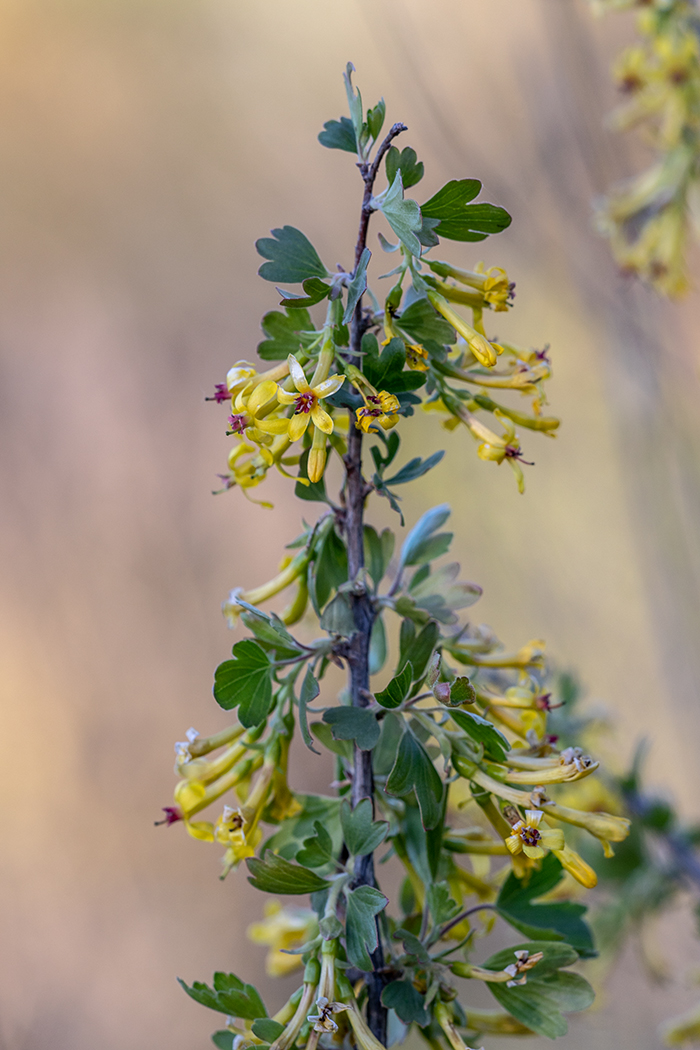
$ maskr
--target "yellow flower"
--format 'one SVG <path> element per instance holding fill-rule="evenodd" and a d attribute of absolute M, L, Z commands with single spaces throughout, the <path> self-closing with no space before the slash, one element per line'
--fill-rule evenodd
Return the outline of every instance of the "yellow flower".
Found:
<path fill-rule="evenodd" d="M 247 930 L 247 936 L 253 943 L 270 947 L 265 962 L 266 973 L 273 977 L 285 976 L 297 970 L 302 964 L 301 955 L 285 954 L 288 950 L 298 948 L 314 938 L 318 931 L 318 923 L 315 913 L 309 909 L 297 908 L 283 908 L 279 901 L 273 900 L 266 902 L 264 909 L 265 918 L 260 922 L 251 924 Z"/>
<path fill-rule="evenodd" d="M 447 300 L 437 292 L 429 290 L 427 294 L 430 302 L 435 308 L 452 326 L 458 334 L 464 338 L 473 354 L 484 367 L 492 368 L 496 363 L 497 355 L 501 350 L 497 344 L 492 344 L 458 315 L 450 306 Z"/>
<path fill-rule="evenodd" d="M 505 843 L 510 852 L 514 855 L 524 852 L 529 859 L 539 859 L 545 856 L 546 850 L 562 850 L 565 846 L 563 831 L 547 828 L 540 830 L 540 825 L 543 815 L 541 811 L 535 810 L 526 810 L 526 821 L 519 820 L 513 827 L 513 834 L 505 839 Z"/>
<path fill-rule="evenodd" d="M 429 355 L 422 345 L 406 343 L 406 365 L 410 370 L 427 371 L 428 367 Z"/>
<path fill-rule="evenodd" d="M 578 853 L 565 845 L 563 848 L 552 848 L 552 851 L 559 860 L 563 867 L 583 886 L 588 889 L 594 888 L 597 884 L 597 876 L 595 872 L 583 859 Z"/>
<path fill-rule="evenodd" d="M 368 433 L 372 427 L 379 425 L 385 430 L 393 428 L 398 422 L 398 411 L 400 407 L 399 399 L 386 391 L 380 391 L 376 394 L 363 395 L 365 402 L 364 406 L 356 410 L 356 428 Z"/>
<path fill-rule="evenodd" d="M 522 457 L 520 445 L 512 421 L 497 409 L 493 413 L 499 420 L 504 429 L 504 433 L 499 436 L 474 417 L 470 416 L 466 422 L 473 435 L 482 442 L 477 449 L 477 455 L 483 460 L 493 461 L 500 465 L 504 460 L 508 462 L 516 477 L 519 491 L 524 493 L 524 476 L 519 462 L 527 462 Z"/>
<path fill-rule="evenodd" d="M 239 599 L 256 606 L 284 590 L 300 577 L 304 576 L 309 562 L 309 553 L 303 548 L 286 564 L 276 576 L 265 584 L 245 592 L 240 587 L 231 591 L 228 598 L 222 605 L 222 610 L 230 628 L 235 628 L 243 608 L 239 603 Z"/>
<path fill-rule="evenodd" d="M 294 405 L 294 413 L 288 423 L 288 436 L 291 441 L 295 441 L 302 437 L 310 421 L 325 434 L 330 434 L 334 431 L 332 417 L 319 405 L 319 401 L 335 393 L 344 381 L 344 376 L 334 375 L 311 387 L 308 382 L 301 366 L 293 355 L 289 355 L 288 360 L 289 371 L 297 392 L 293 393 L 278 389 L 277 394 L 278 400 L 285 405 Z"/>
<path fill-rule="evenodd" d="M 232 434 L 243 435 L 259 444 L 264 443 L 269 445 L 272 441 L 272 435 L 286 434 L 290 422 L 285 418 L 277 417 L 272 414 L 272 408 L 276 406 L 275 398 L 278 390 L 278 385 L 274 380 L 266 379 L 255 386 L 251 392 L 241 391 L 234 400 L 234 413 L 228 418 Z"/>

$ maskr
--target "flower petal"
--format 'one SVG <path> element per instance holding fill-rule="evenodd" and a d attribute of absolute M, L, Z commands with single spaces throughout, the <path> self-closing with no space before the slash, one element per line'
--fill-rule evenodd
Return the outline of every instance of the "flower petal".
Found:
<path fill-rule="evenodd" d="M 317 402 L 313 408 L 310 414 L 315 426 L 325 434 L 331 434 L 333 431 L 333 421 L 329 414 L 322 409 Z"/>
<path fill-rule="evenodd" d="M 277 397 L 279 402 L 285 405 L 294 404 L 299 394 L 288 392 L 279 387 L 277 391 Z"/>
<path fill-rule="evenodd" d="M 512 835 L 505 839 L 505 844 L 510 852 L 513 854 L 518 854 L 522 849 L 522 842 L 519 836 Z"/>
<path fill-rule="evenodd" d="M 546 848 L 552 850 L 563 849 L 565 844 L 564 833 L 559 829 L 549 829 L 541 831 L 540 838 L 542 845 Z"/>
<path fill-rule="evenodd" d="M 258 429 L 265 433 L 276 435 L 287 433 L 289 424 L 289 419 L 285 418 L 274 418 L 272 419 L 262 419 L 256 420 L 256 425 Z"/>
<path fill-rule="evenodd" d="M 248 398 L 247 409 L 250 415 L 256 415 L 259 410 L 269 401 L 274 397 L 277 390 L 277 384 L 272 380 L 265 380 L 256 386 Z"/>
<path fill-rule="evenodd" d="M 291 441 L 296 441 L 303 435 L 307 428 L 311 418 L 309 414 L 302 412 L 293 415 L 289 423 L 288 435 Z"/>
<path fill-rule="evenodd" d="M 527 857 L 531 859 L 539 859 L 545 856 L 545 851 L 539 846 L 532 846 L 525 844 L 523 846 L 523 850 Z"/>
<path fill-rule="evenodd" d="M 336 374 L 317 384 L 313 389 L 313 393 L 319 398 L 324 398 L 330 396 L 340 388 L 344 382 L 345 376 Z"/>
<path fill-rule="evenodd" d="M 541 811 L 532 809 L 528 809 L 526 812 L 526 823 L 531 827 L 538 828 L 543 816 Z"/>
<path fill-rule="evenodd" d="M 289 371 L 295 386 L 300 393 L 306 392 L 310 389 L 302 367 L 294 356 L 290 354 L 288 358 Z"/>

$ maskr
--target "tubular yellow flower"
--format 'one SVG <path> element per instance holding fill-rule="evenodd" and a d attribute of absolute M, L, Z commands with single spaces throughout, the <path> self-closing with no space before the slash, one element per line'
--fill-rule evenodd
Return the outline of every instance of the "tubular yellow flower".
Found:
<path fill-rule="evenodd" d="M 356 428 L 368 434 L 373 426 L 381 426 L 385 431 L 393 428 L 397 423 L 399 418 L 397 413 L 401 403 L 396 396 L 385 391 L 380 391 L 376 394 L 363 395 L 365 402 L 364 406 L 356 410 Z"/>
<path fill-rule="evenodd" d="M 498 352 L 490 342 L 462 319 L 450 306 L 447 300 L 439 293 L 430 289 L 427 294 L 429 300 L 434 307 L 452 326 L 458 334 L 464 338 L 473 354 L 484 367 L 492 368 L 496 363 Z"/>
<path fill-rule="evenodd" d="M 344 382 L 344 376 L 335 375 L 321 381 L 311 388 L 301 366 L 295 357 L 290 354 L 288 358 L 288 367 L 297 393 L 286 392 L 280 388 L 277 392 L 278 399 L 282 405 L 294 405 L 294 413 L 288 423 L 288 435 L 291 441 L 295 441 L 302 437 L 308 426 L 309 422 L 313 421 L 314 425 L 325 434 L 333 433 L 333 421 L 329 414 L 319 406 L 319 401 L 335 393 Z"/>
<path fill-rule="evenodd" d="M 423 346 L 419 344 L 414 344 L 406 343 L 406 364 L 409 369 L 420 371 L 427 371 L 428 367 L 429 355 Z"/>
<path fill-rule="evenodd" d="M 590 889 L 597 885 L 597 876 L 595 872 L 583 859 L 578 853 L 566 846 L 560 849 L 553 849 L 552 851 L 559 860 L 563 867 L 584 887 Z"/>
<path fill-rule="evenodd" d="M 298 908 L 283 908 L 279 901 L 273 900 L 265 903 L 263 921 L 249 925 L 246 936 L 254 943 L 270 947 L 265 962 L 266 971 L 269 976 L 276 977 L 285 976 L 297 970 L 303 963 L 300 955 L 286 954 L 287 950 L 299 948 L 313 938 L 318 933 L 318 921 L 314 912 L 308 909 Z"/>
<path fill-rule="evenodd" d="M 435 1019 L 444 1033 L 452 1049 L 453 1050 L 469 1050 L 461 1036 L 457 1030 L 452 1013 L 448 1006 L 442 1002 L 438 1002 L 434 1009 L 434 1013 Z"/>
<path fill-rule="evenodd" d="M 293 1017 L 287 1024 L 284 1030 L 271 1045 L 270 1050 L 288 1050 L 296 1040 L 306 1020 L 313 1003 L 316 999 L 319 968 L 318 962 L 314 959 L 306 965 L 302 996 Z"/>
<path fill-rule="evenodd" d="M 562 850 L 564 846 L 564 836 L 560 829 L 539 829 L 543 814 L 540 810 L 527 809 L 525 821 L 520 820 L 513 827 L 513 834 L 506 839 L 505 843 L 510 852 L 515 855 L 522 851 L 531 859 L 539 859 L 545 856 L 546 850 Z"/>
<path fill-rule="evenodd" d="M 230 628 L 235 628 L 243 608 L 239 603 L 240 599 L 252 605 L 257 605 L 279 593 L 305 574 L 309 563 L 309 553 L 303 548 L 290 561 L 273 579 L 262 585 L 249 591 L 244 591 L 240 588 L 232 590 L 228 598 L 222 605 L 222 610 Z"/>

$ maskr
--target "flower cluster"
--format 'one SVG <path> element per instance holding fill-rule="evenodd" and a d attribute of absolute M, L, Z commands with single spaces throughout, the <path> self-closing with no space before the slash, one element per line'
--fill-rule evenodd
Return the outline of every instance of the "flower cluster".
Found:
<path fill-rule="evenodd" d="M 657 155 L 650 169 L 611 190 L 598 206 L 597 221 L 600 231 L 609 238 L 614 256 L 623 271 L 638 276 L 665 296 L 681 296 L 689 287 L 686 264 L 687 244 L 690 224 L 700 222 L 700 18 L 696 5 L 688 0 L 655 0 L 647 2 L 613 2 L 597 3 L 598 10 L 639 7 L 638 24 L 640 42 L 626 49 L 615 62 L 613 76 L 625 100 L 612 115 L 611 124 L 620 131 L 639 127 Z"/>

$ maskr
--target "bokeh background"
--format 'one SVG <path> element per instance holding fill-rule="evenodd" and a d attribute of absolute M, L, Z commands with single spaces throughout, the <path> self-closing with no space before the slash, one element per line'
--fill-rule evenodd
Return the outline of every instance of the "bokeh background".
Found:
<path fill-rule="evenodd" d="M 25 0 L 1 0 L 0 13 L 0 277 L 2 636 L 2 848 L 0 1036 L 1 1050 L 194 1050 L 206 1047 L 217 1020 L 182 994 L 174 977 L 207 979 L 215 968 L 245 971 L 276 1005 L 283 995 L 264 976 L 264 951 L 244 939 L 264 900 L 239 873 L 219 883 L 218 849 L 152 824 L 173 790 L 172 746 L 190 724 L 207 733 L 226 723 L 209 694 L 213 669 L 232 644 L 218 609 L 229 588 L 264 581 L 299 528 L 301 512 L 283 478 L 268 481 L 275 512 L 252 506 L 237 492 L 210 496 L 228 451 L 224 411 L 202 402 L 234 361 L 254 354 L 260 315 L 277 303 L 273 288 L 256 278 L 255 238 L 286 222 L 304 229 L 328 263 L 350 263 L 361 188 L 350 155 L 322 150 L 315 140 L 323 122 L 346 110 L 340 72 L 351 58 L 367 105 L 382 95 L 426 164 L 425 197 L 452 177 L 479 176 L 490 198 L 513 213 L 513 228 L 483 245 L 447 245 L 444 254 L 456 262 L 505 265 L 517 284 L 516 307 L 501 327 L 518 343 L 553 346 L 552 408 L 565 419 L 558 441 L 526 438 L 528 493 L 518 497 L 510 472 L 479 462 L 467 433 L 447 435 L 430 416 L 410 422 L 406 452 L 445 447 L 444 463 L 405 496 L 408 521 L 447 496 L 453 504 L 458 557 L 486 594 L 475 612 L 511 645 L 542 636 L 561 667 L 577 668 L 592 703 L 606 706 L 618 725 L 611 753 L 621 768 L 641 735 L 651 739 L 650 780 L 678 800 L 685 815 L 698 816 L 700 502 L 696 295 L 673 307 L 622 281 L 590 224 L 590 198 L 646 159 L 640 148 L 605 131 L 603 117 L 614 101 L 606 67 L 634 27 L 626 15 L 595 23 L 581 0 Z M 567 1046 L 656 1047 L 656 1022 L 694 1002 L 692 932 L 680 911 L 664 921 L 659 936 L 676 978 L 664 988 L 649 986 L 631 944 L 592 1014 L 573 1023 Z M 323 761 L 295 753 L 291 780 L 302 790 L 328 782 Z"/>

